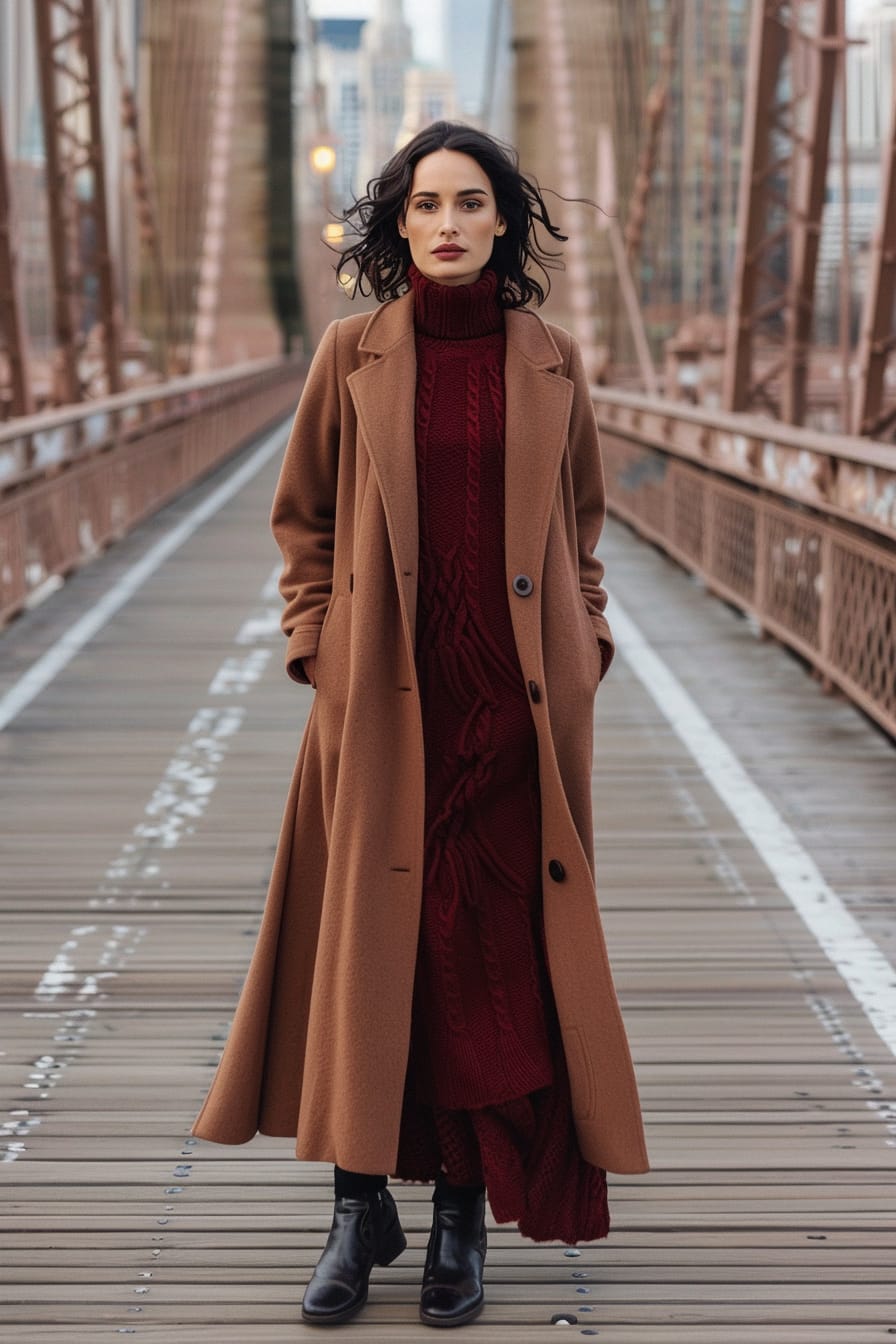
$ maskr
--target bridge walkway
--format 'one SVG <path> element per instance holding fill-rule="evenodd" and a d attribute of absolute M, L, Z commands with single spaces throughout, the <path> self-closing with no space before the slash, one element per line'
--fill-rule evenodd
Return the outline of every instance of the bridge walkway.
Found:
<path fill-rule="evenodd" d="M 297 1306 L 329 1221 L 327 1169 L 294 1161 L 289 1143 L 261 1140 L 234 1150 L 189 1140 L 189 1121 L 211 1077 L 259 920 L 285 790 L 312 695 L 283 676 L 275 549 L 266 527 L 282 433 L 177 500 L 9 628 L 0 641 L 0 693 L 14 716 L 0 737 L 3 860 L 0 869 L 1 1080 L 4 1133 L 0 1324 L 20 1344 L 90 1344 L 124 1334 L 174 1344 L 281 1344 L 318 1335 L 300 1324 Z M 609 523 L 602 546 L 621 653 L 598 697 L 594 784 L 599 892 L 643 1092 L 653 1170 L 646 1178 L 612 1178 L 613 1235 L 576 1256 L 493 1228 L 487 1270 L 487 1309 L 469 1336 L 486 1344 L 543 1344 L 566 1315 L 565 1337 L 640 1344 L 873 1344 L 896 1336 L 894 1185 L 896 1114 L 894 1027 L 896 752 L 850 703 L 827 696 L 796 661 L 619 524 Z M 350 1329 L 358 1341 L 420 1341 L 415 1301 L 430 1215 L 426 1190 L 398 1189 L 411 1248 L 391 1269 L 374 1271 L 369 1307 Z M 251 460 L 238 489 L 227 484 Z"/>

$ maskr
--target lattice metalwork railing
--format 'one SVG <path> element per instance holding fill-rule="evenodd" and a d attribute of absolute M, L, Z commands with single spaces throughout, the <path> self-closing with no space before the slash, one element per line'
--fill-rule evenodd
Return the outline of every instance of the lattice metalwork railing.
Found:
<path fill-rule="evenodd" d="M 53 412 L 19 418 L 0 428 L 0 478 L 4 492 L 0 502 L 0 627 L 50 578 L 70 572 L 229 456 L 249 438 L 292 410 L 297 400 L 302 370 L 302 361 L 261 360 L 202 377 L 184 378 Z"/>
<path fill-rule="evenodd" d="M 649 440 L 660 435 L 675 436 L 675 417 L 667 403 L 654 406 L 635 424 L 631 414 L 634 398 L 600 391 L 597 402 L 610 510 L 705 580 L 710 590 L 752 615 L 762 628 L 794 649 L 821 673 L 827 685 L 836 685 L 890 733 L 896 736 L 896 508 L 889 525 L 883 509 L 864 514 L 864 529 L 847 521 L 846 501 L 826 509 L 817 486 L 813 506 L 788 496 L 780 481 L 773 494 L 771 477 L 763 489 L 755 469 L 751 480 L 746 444 L 739 468 L 732 457 L 732 474 L 699 463 L 706 456 L 713 433 L 692 416 L 682 427 L 703 433 L 696 452 L 681 448 L 688 434 L 681 432 L 679 448 L 665 451 Z M 612 407 L 607 398 L 623 398 L 625 405 Z M 767 433 L 773 434 L 777 428 L 766 422 Z"/>

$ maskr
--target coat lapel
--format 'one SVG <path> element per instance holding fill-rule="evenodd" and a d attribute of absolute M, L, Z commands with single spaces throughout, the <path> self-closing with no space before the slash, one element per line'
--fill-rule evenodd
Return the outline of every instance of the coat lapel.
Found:
<path fill-rule="evenodd" d="M 550 509 L 568 430 L 573 383 L 556 371 L 563 361 L 546 325 L 532 313 L 508 309 L 506 314 L 505 545 L 508 576 L 526 572 L 537 584 L 542 570 Z M 418 513 L 415 440 L 416 361 L 412 293 L 376 310 L 366 327 L 358 351 L 372 358 L 349 375 L 347 381 L 383 500 L 397 580 L 413 648 L 415 633 L 418 554 Z"/>
<path fill-rule="evenodd" d="M 508 578 L 520 573 L 527 574 L 538 584 L 543 566 L 549 517 L 562 456 L 567 439 L 573 391 L 572 381 L 555 371 L 563 361 L 546 325 L 535 314 L 511 309 L 507 312 L 505 470 L 505 545 Z"/>
<path fill-rule="evenodd" d="M 372 358 L 346 378 L 365 443 L 378 481 L 387 523 L 397 581 L 412 649 L 415 639 L 418 551 L 418 518 L 415 433 L 416 359 L 413 322 L 413 296 L 412 292 L 377 310 L 366 327 L 358 351 Z"/>

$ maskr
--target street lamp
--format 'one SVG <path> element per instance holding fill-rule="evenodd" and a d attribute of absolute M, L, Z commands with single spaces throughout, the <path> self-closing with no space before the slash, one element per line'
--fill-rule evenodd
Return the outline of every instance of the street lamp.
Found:
<path fill-rule="evenodd" d="M 337 165 L 337 150 L 323 137 L 326 133 L 318 127 L 318 133 L 322 138 L 308 148 L 308 160 L 312 177 L 317 183 L 308 203 L 306 256 L 309 267 L 305 290 L 310 312 L 310 327 L 315 334 L 319 334 L 333 315 L 334 292 L 332 285 L 332 270 L 323 261 L 320 252 L 321 241 L 338 250 L 344 238 L 344 225 L 336 218 L 332 207 L 333 173 Z"/>
<path fill-rule="evenodd" d="M 310 152 L 309 157 L 312 169 L 317 173 L 323 175 L 329 174 L 334 170 L 336 163 L 336 151 L 331 145 L 323 143 L 314 146 Z"/>

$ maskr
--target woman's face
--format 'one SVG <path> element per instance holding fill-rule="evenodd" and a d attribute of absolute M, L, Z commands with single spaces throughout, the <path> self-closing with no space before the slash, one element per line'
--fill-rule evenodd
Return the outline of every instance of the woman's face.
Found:
<path fill-rule="evenodd" d="M 421 159 L 416 165 L 404 212 L 399 221 L 399 233 L 408 240 L 413 263 L 424 276 L 439 283 L 450 285 L 470 284 L 477 280 L 491 256 L 494 238 L 506 232 L 506 225 L 498 213 L 490 179 L 474 158 L 457 150 L 439 149 Z"/>

